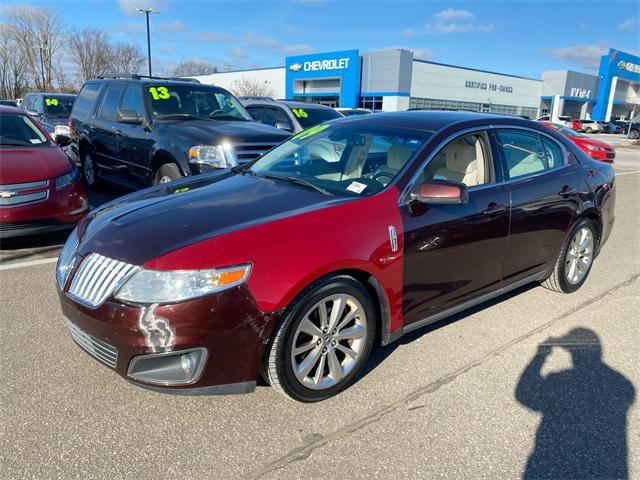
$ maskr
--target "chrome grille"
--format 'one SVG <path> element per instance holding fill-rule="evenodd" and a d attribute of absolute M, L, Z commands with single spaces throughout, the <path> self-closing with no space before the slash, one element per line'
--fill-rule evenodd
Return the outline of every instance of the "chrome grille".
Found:
<path fill-rule="evenodd" d="M 113 294 L 122 283 L 139 269 L 139 267 L 103 256 L 96 253 L 92 253 L 85 258 L 76 272 L 73 278 L 67 294 L 76 300 L 90 307 L 96 307 L 100 305 L 112 294 Z"/>
<path fill-rule="evenodd" d="M 97 339 L 89 334 L 85 332 L 68 319 L 65 318 L 68 327 L 72 338 L 78 345 L 88 353 L 97 359 L 110 367 L 115 368 L 117 364 L 117 359 L 118 353 L 117 348 L 107 343 Z"/>
<path fill-rule="evenodd" d="M 8 207 L 38 202 L 48 198 L 48 180 L 34 182 L 0 185 L 0 207 Z"/>
<path fill-rule="evenodd" d="M 233 144 L 233 147 L 236 159 L 239 164 L 245 163 L 253 160 L 276 146 L 280 142 L 254 142 L 250 143 L 239 143 Z"/>

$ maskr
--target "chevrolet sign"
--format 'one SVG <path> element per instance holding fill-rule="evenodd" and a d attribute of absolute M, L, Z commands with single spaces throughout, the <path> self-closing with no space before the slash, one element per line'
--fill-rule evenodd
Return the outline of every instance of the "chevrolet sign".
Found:
<path fill-rule="evenodd" d="M 631 72 L 640 74 L 640 65 L 639 65 L 621 60 L 618 64 L 618 68 Z"/>
<path fill-rule="evenodd" d="M 289 66 L 289 70 L 294 71 L 292 72 L 297 72 L 301 70 L 302 69 L 302 65 L 299 63 L 295 63 Z"/>
<path fill-rule="evenodd" d="M 303 62 L 303 64 L 295 63 L 289 66 L 289 70 L 296 72 L 302 70 L 306 72 L 313 71 L 322 71 L 348 69 L 351 58 L 346 57 L 346 58 L 322 60 L 308 61 Z"/>
<path fill-rule="evenodd" d="M 14 191 L 0 191 L 0 198 L 10 198 L 16 194 L 16 192 Z"/>

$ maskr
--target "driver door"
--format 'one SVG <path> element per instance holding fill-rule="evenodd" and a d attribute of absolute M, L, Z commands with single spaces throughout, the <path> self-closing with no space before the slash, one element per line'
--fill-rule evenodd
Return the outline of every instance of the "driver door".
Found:
<path fill-rule="evenodd" d="M 429 317 L 471 299 L 499 288 L 501 284 L 501 270 L 509 232 L 510 196 L 508 187 L 496 183 L 494 157 L 489 139 L 490 131 L 478 131 L 461 136 L 448 143 L 432 158 L 416 179 L 411 188 L 418 190 L 423 181 L 442 180 L 468 185 L 469 203 L 450 205 L 431 205 L 409 200 L 400 207 L 404 230 L 403 310 L 405 326 L 418 322 L 427 324 Z"/>

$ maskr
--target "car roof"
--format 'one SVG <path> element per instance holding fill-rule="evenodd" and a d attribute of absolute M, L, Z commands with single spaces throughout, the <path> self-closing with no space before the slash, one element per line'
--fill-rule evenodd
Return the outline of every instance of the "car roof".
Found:
<path fill-rule="evenodd" d="M 47 92 L 30 92 L 24 95 L 26 96 L 31 95 L 54 96 L 61 97 L 76 97 L 77 95 L 78 94 L 67 93 Z"/>
<path fill-rule="evenodd" d="M 25 115 L 24 111 L 18 107 L 11 106 L 7 105 L 0 105 L 0 113 L 7 114 L 11 114 L 9 113 L 16 114 Z"/>

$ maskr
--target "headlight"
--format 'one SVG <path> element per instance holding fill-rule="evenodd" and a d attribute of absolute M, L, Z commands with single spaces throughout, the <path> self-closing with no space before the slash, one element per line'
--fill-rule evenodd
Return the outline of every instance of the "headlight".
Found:
<path fill-rule="evenodd" d="M 54 134 L 54 138 L 58 136 L 58 135 L 71 136 L 70 129 L 70 127 L 65 125 L 56 125 L 53 132 Z"/>
<path fill-rule="evenodd" d="M 75 264 L 77 258 L 75 254 L 79 243 L 77 229 L 74 229 L 68 238 L 59 256 L 56 269 L 56 278 L 61 289 L 63 288 Z"/>
<path fill-rule="evenodd" d="M 160 303 L 172 303 L 187 300 L 222 291 L 239 285 L 245 282 L 250 273 L 251 265 L 247 264 L 227 268 L 204 270 L 187 270 L 165 271 L 141 269 L 126 282 L 116 295 L 117 299 L 130 302 L 147 304 Z"/>
<path fill-rule="evenodd" d="M 205 165 L 217 168 L 227 168 L 237 165 L 237 163 L 231 145 L 227 144 L 222 144 L 220 145 L 206 145 L 194 146 L 189 149 L 189 162 L 191 163 Z"/>
<path fill-rule="evenodd" d="M 78 169 L 74 167 L 72 170 L 65 174 L 56 178 L 55 181 L 55 190 L 57 191 L 63 189 L 67 187 L 79 179 L 80 175 Z"/>
<path fill-rule="evenodd" d="M 605 151 L 605 149 L 601 147 L 594 146 L 592 145 L 586 144 L 586 148 L 591 151 Z"/>

